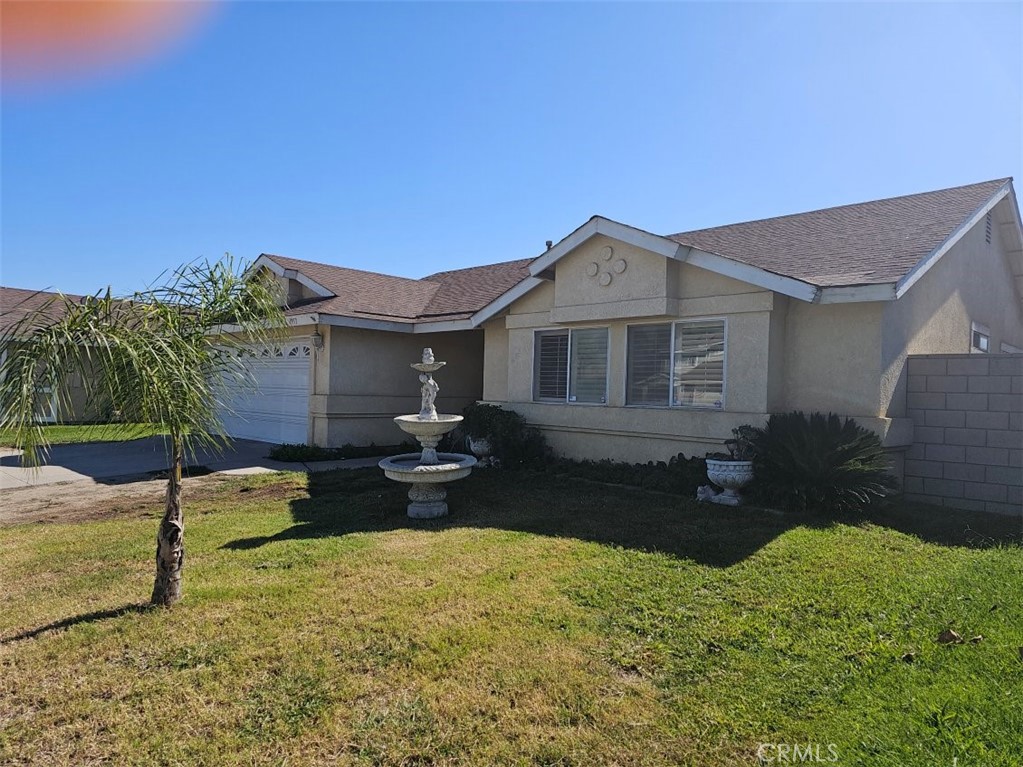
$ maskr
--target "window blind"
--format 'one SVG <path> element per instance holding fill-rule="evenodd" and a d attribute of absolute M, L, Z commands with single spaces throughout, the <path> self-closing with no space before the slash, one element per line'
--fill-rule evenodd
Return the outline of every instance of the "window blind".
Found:
<path fill-rule="evenodd" d="M 534 399 L 555 399 L 565 401 L 567 394 L 568 372 L 568 331 L 563 331 L 537 333 L 535 340 L 535 386 Z"/>
<path fill-rule="evenodd" d="M 626 398 L 627 404 L 668 405 L 670 385 L 671 328 L 669 324 L 629 326 L 628 330 L 627 379 L 627 389 Z"/>
<path fill-rule="evenodd" d="M 607 328 L 574 330 L 571 333 L 571 356 L 569 402 L 606 403 L 608 336 Z"/>
<path fill-rule="evenodd" d="M 722 407 L 724 368 L 724 321 L 702 321 L 677 323 L 675 327 L 675 344 L 673 366 L 673 404 L 687 406 Z"/>

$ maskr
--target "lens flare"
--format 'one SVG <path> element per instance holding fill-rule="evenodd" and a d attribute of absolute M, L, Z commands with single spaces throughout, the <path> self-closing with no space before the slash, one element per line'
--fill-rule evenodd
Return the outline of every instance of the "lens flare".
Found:
<path fill-rule="evenodd" d="M 209 16 L 215 0 L 0 0 L 0 62 L 4 86 L 19 86 L 77 81 L 130 71 L 143 62 L 161 54 L 196 31 Z"/>

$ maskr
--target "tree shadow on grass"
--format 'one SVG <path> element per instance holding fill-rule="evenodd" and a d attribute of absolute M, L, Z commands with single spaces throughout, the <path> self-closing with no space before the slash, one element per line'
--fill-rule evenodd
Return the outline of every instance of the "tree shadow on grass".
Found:
<path fill-rule="evenodd" d="M 317 472 L 309 475 L 308 497 L 291 500 L 291 512 L 296 524 L 271 536 L 240 539 L 227 543 L 223 548 L 237 550 L 251 549 L 277 541 L 346 535 L 350 533 L 398 530 L 441 530 L 469 527 L 526 532 L 539 535 L 571 538 L 631 549 L 661 553 L 715 567 L 728 567 L 742 561 L 787 531 L 797 527 L 824 528 L 836 523 L 857 524 L 868 523 L 892 529 L 941 546 L 978 548 L 1021 544 L 1020 519 L 897 502 L 859 518 L 830 519 L 818 514 L 783 513 L 754 507 L 731 508 L 634 488 L 604 485 L 549 473 L 482 470 L 448 486 L 449 516 L 436 520 L 410 520 L 405 513 L 407 487 L 386 479 L 376 469 Z"/>
<path fill-rule="evenodd" d="M 295 525 L 270 536 L 247 538 L 228 542 L 223 548 L 237 550 L 251 549 L 277 541 L 407 529 L 436 531 L 469 527 L 526 532 L 539 535 L 571 538 L 649 552 L 658 552 L 712 566 L 727 567 L 746 559 L 778 536 L 795 526 L 816 526 L 829 524 L 808 515 L 782 514 L 762 509 L 725 507 L 638 489 L 599 484 L 551 474 L 519 471 L 478 471 L 466 479 L 448 485 L 449 516 L 436 520 L 410 520 L 405 514 L 407 488 L 384 478 L 377 470 L 320 472 L 309 475 L 308 496 L 290 502 Z"/>
<path fill-rule="evenodd" d="M 80 624 L 100 621 L 119 617 L 132 613 L 141 613 L 153 608 L 152 604 L 128 604 L 118 608 L 96 611 L 66 618 L 7 637 L 0 637 L 0 646 L 38 637 L 46 633 L 58 631 Z"/>

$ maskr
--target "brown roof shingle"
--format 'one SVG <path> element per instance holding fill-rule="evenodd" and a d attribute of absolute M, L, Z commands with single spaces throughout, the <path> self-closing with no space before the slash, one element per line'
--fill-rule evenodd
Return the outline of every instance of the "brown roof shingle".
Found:
<path fill-rule="evenodd" d="M 902 278 L 922 259 L 938 247 L 961 225 L 1011 179 L 1005 178 L 965 186 L 669 235 L 676 242 L 822 287 L 893 282 Z"/>
<path fill-rule="evenodd" d="M 0 286 L 0 332 L 5 332 L 14 325 L 19 322 L 27 315 L 48 306 L 48 314 L 55 319 L 62 314 L 63 301 L 58 293 L 5 287 Z M 67 298 L 77 302 L 83 300 L 82 296 L 71 294 L 62 294 Z"/>
<path fill-rule="evenodd" d="M 336 295 L 332 297 L 302 303 L 288 310 L 292 314 L 314 312 L 358 318 L 377 319 L 410 323 L 465 319 L 488 304 L 527 276 L 530 259 L 507 262 L 436 273 L 417 280 L 267 254 L 263 255 L 286 269 L 295 269 Z"/>

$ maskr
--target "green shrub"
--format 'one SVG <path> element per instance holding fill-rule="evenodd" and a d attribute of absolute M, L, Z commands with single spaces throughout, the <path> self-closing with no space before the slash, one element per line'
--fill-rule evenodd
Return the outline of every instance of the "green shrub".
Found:
<path fill-rule="evenodd" d="M 464 408 L 461 432 L 478 439 L 483 438 L 489 442 L 493 456 L 497 458 L 503 466 L 510 467 L 521 466 L 542 466 L 550 459 L 550 450 L 543 435 L 538 429 L 528 426 L 524 418 L 514 411 L 504 409 L 499 406 L 479 403 L 475 403 Z"/>
<path fill-rule="evenodd" d="M 268 458 L 283 462 L 309 462 L 387 456 L 418 451 L 419 447 L 409 442 L 397 445 L 379 446 L 372 443 L 367 446 L 357 446 L 350 444 L 346 444 L 339 448 L 328 448 L 312 445 L 284 443 L 273 447 L 268 454 Z"/>
<path fill-rule="evenodd" d="M 651 490 L 691 497 L 695 496 L 697 488 L 708 483 L 705 458 L 687 458 L 682 452 L 666 461 L 631 464 L 606 460 L 597 461 L 585 460 L 559 459 L 553 467 L 555 471 L 579 478 L 606 483 L 636 486 Z"/>
<path fill-rule="evenodd" d="M 765 501 L 792 510 L 811 510 L 832 513 L 850 513 L 882 500 L 897 486 L 889 472 L 890 466 L 878 436 L 850 419 L 843 420 L 833 415 L 793 413 L 771 415 L 765 427 L 756 429 L 752 437 L 755 453 L 755 471 L 754 492 Z"/>

